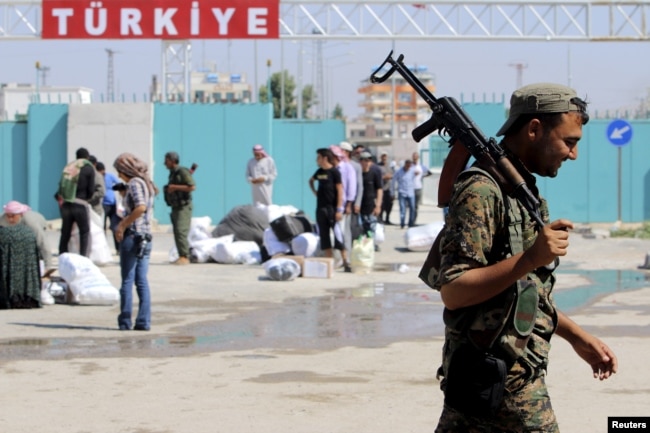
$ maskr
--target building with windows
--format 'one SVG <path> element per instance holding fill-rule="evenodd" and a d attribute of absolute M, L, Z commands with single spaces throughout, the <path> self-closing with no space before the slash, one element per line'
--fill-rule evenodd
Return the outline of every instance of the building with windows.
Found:
<path fill-rule="evenodd" d="M 246 74 L 219 72 L 213 69 L 204 69 L 190 73 L 190 94 L 192 103 L 252 103 L 252 87 L 247 81 Z M 171 102 L 179 102 L 183 100 L 184 86 L 182 83 L 178 83 L 174 91 L 169 95 L 168 100 Z M 162 100 L 162 91 L 161 86 L 155 76 L 150 89 L 154 89 L 151 96 L 151 100 Z"/>
<path fill-rule="evenodd" d="M 93 90 L 88 88 L 81 87 L 51 86 L 45 86 L 37 87 L 32 84 L 26 83 L 0 83 L 0 121 L 13 121 L 26 119 L 29 104 L 33 102 L 50 103 L 75 104 L 81 103 L 84 104 L 91 103 Z"/>
<path fill-rule="evenodd" d="M 214 103 L 231 103 L 235 102 L 246 103 L 251 103 L 251 85 L 247 82 L 245 74 L 239 74 L 210 71 L 200 71 L 191 73 L 191 91 L 195 102 Z"/>
<path fill-rule="evenodd" d="M 369 79 L 363 80 L 358 90 L 362 97 L 359 106 L 363 108 L 363 113 L 354 121 L 348 123 L 348 138 L 357 141 L 398 138 L 404 138 L 408 136 L 414 127 L 426 121 L 430 116 L 431 112 L 430 108 L 424 100 L 406 80 L 399 73 L 394 73 L 388 80 L 382 83 L 372 83 Z M 429 91 L 435 93 L 435 76 L 429 72 L 426 66 L 417 65 L 408 67 Z M 386 71 L 380 71 L 379 75 Z"/>

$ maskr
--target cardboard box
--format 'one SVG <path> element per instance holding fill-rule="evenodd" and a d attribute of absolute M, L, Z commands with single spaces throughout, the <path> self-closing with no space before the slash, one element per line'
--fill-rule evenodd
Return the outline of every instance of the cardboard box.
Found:
<path fill-rule="evenodd" d="M 334 266 L 334 258 L 313 257 L 304 259 L 302 276 L 305 278 L 332 278 Z"/>
<path fill-rule="evenodd" d="M 290 259 L 294 261 L 299 264 L 301 271 L 301 275 L 304 268 L 304 263 L 305 257 L 301 255 L 294 255 L 278 254 L 272 257 L 275 258 L 281 258 Z"/>

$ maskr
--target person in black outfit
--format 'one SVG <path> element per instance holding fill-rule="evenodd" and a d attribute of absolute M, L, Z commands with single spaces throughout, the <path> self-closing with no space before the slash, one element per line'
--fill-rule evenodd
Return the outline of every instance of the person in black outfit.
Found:
<path fill-rule="evenodd" d="M 61 202 L 61 215 L 62 221 L 59 254 L 68 253 L 68 245 L 70 240 L 73 223 L 77 224 L 79 231 L 79 254 L 90 257 L 90 221 L 88 201 L 93 195 L 95 188 L 95 169 L 88 159 L 90 154 L 86 148 L 79 148 L 76 153 L 76 160 L 65 167 L 63 177 L 67 179 L 68 184 L 62 179 L 56 198 Z M 76 189 L 69 187 L 69 182 L 73 182 L 76 177 Z"/>
<path fill-rule="evenodd" d="M 387 225 L 391 225 L 390 218 L 390 214 L 392 210 L 394 197 L 391 188 L 393 174 L 393 170 L 388 163 L 388 155 L 386 152 L 382 152 L 378 165 L 382 172 L 383 194 L 381 211 L 379 217 L 379 221 L 384 223 Z"/>
<path fill-rule="evenodd" d="M 318 226 L 320 239 L 320 247 L 326 257 L 333 257 L 332 243 L 330 236 L 330 230 L 334 231 L 334 248 L 340 251 L 346 273 L 351 271 L 343 241 L 343 234 L 339 223 L 342 217 L 344 209 L 343 204 L 343 189 L 340 172 L 334 165 L 334 155 L 330 149 L 320 147 L 317 151 L 317 163 L 319 168 L 309 180 L 310 188 L 317 198 L 316 221 Z M 318 190 L 314 185 L 318 180 Z"/>
<path fill-rule="evenodd" d="M 363 186 L 363 194 L 361 204 L 360 217 L 364 233 L 371 233 L 374 240 L 378 218 L 382 209 L 383 190 L 382 173 L 381 169 L 373 163 L 371 153 L 365 151 L 360 154 L 360 160 L 362 168 Z M 375 243 L 375 251 L 379 251 L 379 247 Z"/>

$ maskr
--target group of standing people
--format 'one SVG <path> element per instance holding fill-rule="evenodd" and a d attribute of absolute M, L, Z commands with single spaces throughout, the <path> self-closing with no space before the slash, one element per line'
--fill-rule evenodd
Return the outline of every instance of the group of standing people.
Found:
<path fill-rule="evenodd" d="M 385 214 L 383 222 L 388 225 L 392 224 L 390 220 L 390 213 L 392 209 L 393 191 L 396 193 L 399 205 L 400 223 L 400 228 L 411 227 L 415 227 L 419 208 L 422 200 L 423 182 L 423 178 L 432 174 L 428 167 L 419 161 L 419 152 L 414 152 L 411 159 L 405 160 L 403 165 L 393 173 L 391 168 L 387 163 L 387 154 L 382 154 L 380 164 L 382 168 L 383 178 L 391 182 L 384 187 L 390 194 L 390 203 L 387 203 L 382 210 Z"/>
<path fill-rule="evenodd" d="M 351 251 L 352 241 L 364 233 L 374 234 L 378 217 L 382 210 L 383 186 L 381 170 L 375 165 L 371 154 L 363 149 L 357 153 L 350 143 L 342 142 L 338 145 L 333 145 L 328 148 L 321 148 L 316 151 L 318 168 L 309 180 L 309 187 L 317 197 L 316 218 L 320 240 L 320 246 L 326 257 L 333 257 L 333 249 L 338 250 L 341 256 L 344 272 L 351 272 L 348 252 Z"/>

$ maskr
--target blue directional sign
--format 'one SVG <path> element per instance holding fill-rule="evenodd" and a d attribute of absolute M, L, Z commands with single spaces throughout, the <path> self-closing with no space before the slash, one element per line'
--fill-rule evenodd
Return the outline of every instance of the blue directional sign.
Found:
<path fill-rule="evenodd" d="M 630 142 L 632 135 L 632 128 L 631 124 L 624 120 L 616 119 L 609 124 L 607 128 L 607 138 L 613 145 L 618 146 L 623 146 Z"/>

